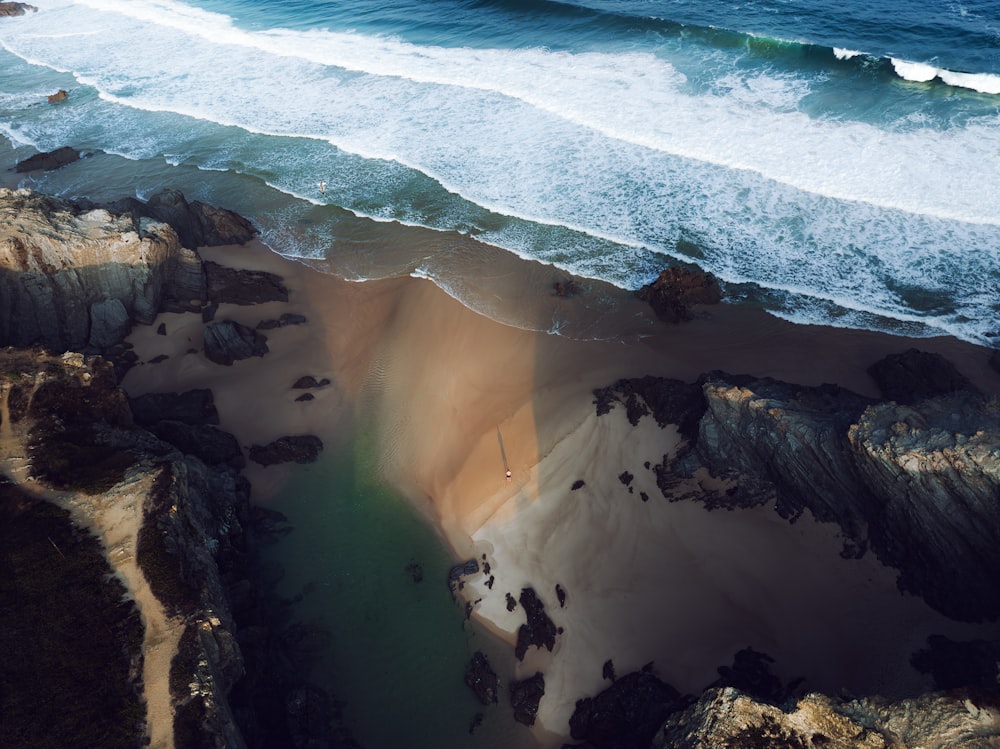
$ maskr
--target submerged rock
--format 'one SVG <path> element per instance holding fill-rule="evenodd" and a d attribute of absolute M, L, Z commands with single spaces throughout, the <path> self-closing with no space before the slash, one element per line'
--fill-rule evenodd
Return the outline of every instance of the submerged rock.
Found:
<path fill-rule="evenodd" d="M 79 160 L 82 154 L 74 148 L 69 146 L 65 146 L 50 152 L 43 152 L 34 155 L 17 163 L 16 172 L 26 172 L 38 170 L 52 171 L 65 165 Z M 66 99 L 66 92 L 62 91 L 49 97 L 49 101 L 54 103 Z"/>
<path fill-rule="evenodd" d="M 301 464 L 313 462 L 317 459 L 323 447 L 321 439 L 313 435 L 284 436 L 264 446 L 251 445 L 249 456 L 252 461 L 265 466 L 287 462 L 293 462 Z"/>
<path fill-rule="evenodd" d="M 493 670 L 486 655 L 480 651 L 476 651 L 466 668 L 464 680 L 483 705 L 498 703 L 499 680 L 497 675 Z"/>

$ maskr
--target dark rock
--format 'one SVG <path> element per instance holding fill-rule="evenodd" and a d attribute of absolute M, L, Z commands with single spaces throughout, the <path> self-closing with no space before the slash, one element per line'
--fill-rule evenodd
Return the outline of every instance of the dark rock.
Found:
<path fill-rule="evenodd" d="M 156 332 L 157 335 L 166 336 L 167 332 L 165 323 L 161 322 L 157 327 Z"/>
<path fill-rule="evenodd" d="M 208 389 L 194 389 L 179 393 L 150 393 L 130 399 L 130 404 L 135 421 L 141 425 L 148 426 L 163 420 L 179 421 L 191 425 L 210 424 L 215 425 L 219 424 L 219 416 L 214 404 L 212 391 Z"/>
<path fill-rule="evenodd" d="M 524 588 L 521 592 L 518 600 L 525 611 L 527 622 L 519 627 L 515 649 L 515 655 L 519 660 L 523 660 L 529 646 L 546 647 L 549 651 L 553 649 L 557 632 L 554 624 L 544 610 L 544 604 L 540 601 L 532 588 Z"/>
<path fill-rule="evenodd" d="M 307 375 L 299 378 L 292 386 L 293 389 L 300 389 L 319 388 L 328 386 L 331 381 L 327 378 L 323 378 L 319 380 L 311 376 Z"/>
<path fill-rule="evenodd" d="M 911 659 L 911 663 L 919 672 L 933 676 L 935 689 L 946 690 L 968 687 L 989 691 L 995 694 L 1000 693 L 997 665 L 1000 661 L 1000 641 L 981 640 L 962 642 L 957 642 L 940 635 L 931 635 L 927 641 L 927 648 L 916 652 Z"/>
<path fill-rule="evenodd" d="M 293 462 L 303 464 L 314 462 L 318 457 L 323 447 L 321 439 L 313 435 L 299 435 L 282 437 L 264 446 L 254 445 L 250 447 L 250 459 L 259 464 L 265 466 L 287 462 Z"/>
<path fill-rule="evenodd" d="M 279 276 L 261 271 L 235 269 L 206 260 L 203 264 L 206 277 L 207 291 L 210 302 L 217 304 L 225 303 L 241 305 L 252 305 L 275 301 L 288 302 L 288 290 L 283 285 Z"/>
<path fill-rule="evenodd" d="M 184 246 L 190 248 L 236 244 L 244 244 L 256 235 L 256 231 L 248 221 L 234 212 L 195 201 L 189 203 L 179 190 L 167 189 L 153 196 L 144 205 L 139 201 L 129 204 L 140 215 L 145 215 L 167 223 L 174 228 Z"/>
<path fill-rule="evenodd" d="M 100 349 L 112 346 L 122 341 L 131 332 L 131 321 L 129 314 L 121 300 L 117 298 L 110 298 L 90 305 L 90 325 L 89 344 Z"/>
<path fill-rule="evenodd" d="M 721 678 L 710 684 L 708 688 L 716 688 L 733 687 L 758 700 L 778 705 L 788 699 L 802 680 L 798 678 L 786 686 L 770 670 L 770 665 L 775 661 L 769 656 L 748 647 L 737 652 L 732 666 L 720 666 L 717 670 Z"/>
<path fill-rule="evenodd" d="M 204 306 L 201 310 L 201 317 L 203 322 L 207 323 L 214 320 L 218 310 L 219 304 L 215 301 Z"/>
<path fill-rule="evenodd" d="M 295 398 L 295 402 L 305 402 L 314 400 L 315 396 L 311 393 L 304 393 Z"/>
<path fill-rule="evenodd" d="M 697 436 L 699 422 L 705 411 L 706 405 L 701 383 L 688 383 L 673 379 L 647 376 L 642 378 L 622 379 L 607 387 L 594 390 L 597 415 L 603 415 L 611 411 L 617 403 L 624 404 L 629 421 L 634 427 L 643 416 L 651 414 L 661 428 L 674 423 L 682 435 L 693 441 Z"/>
<path fill-rule="evenodd" d="M 490 664 L 486 655 L 480 651 L 476 651 L 466 668 L 464 680 L 467 686 L 469 686 L 483 705 L 496 704 L 498 700 L 499 679 Z"/>
<path fill-rule="evenodd" d="M 571 491 L 577 491 L 585 486 L 585 482 L 581 479 L 576 479 L 571 486 Z"/>
<path fill-rule="evenodd" d="M 265 336 L 250 328 L 234 321 L 224 320 L 204 327 L 204 349 L 206 357 L 214 363 L 227 366 L 232 365 L 234 361 L 256 356 L 262 356 L 268 352 Z"/>
<path fill-rule="evenodd" d="M 468 731 L 470 735 L 474 734 L 477 729 L 481 725 L 485 715 L 481 712 L 476 712 L 471 721 L 469 726 Z"/>
<path fill-rule="evenodd" d="M 566 592 L 558 582 L 555 586 L 555 591 L 561 608 L 565 606 L 566 598 Z"/>
<path fill-rule="evenodd" d="M 421 565 L 415 562 L 410 562 L 405 569 L 410 575 L 414 583 L 422 582 L 423 578 L 423 570 Z"/>
<path fill-rule="evenodd" d="M 634 478 L 633 474 L 626 470 L 618 476 L 619 480 L 622 484 L 626 486 L 630 486 Z"/>
<path fill-rule="evenodd" d="M 69 146 L 65 146 L 50 152 L 39 153 L 17 163 L 16 172 L 26 172 L 38 170 L 52 171 L 80 159 L 81 155 L 77 150 Z"/>
<path fill-rule="evenodd" d="M 158 364 L 169 359 L 169 355 L 165 354 L 160 354 L 150 359 L 148 363 L 153 364 Z"/>
<path fill-rule="evenodd" d="M 544 695 L 545 687 L 543 673 L 537 672 L 531 677 L 524 680 L 511 682 L 510 689 L 511 703 L 514 709 L 514 720 L 530 727 L 534 724 L 540 700 Z"/>
<path fill-rule="evenodd" d="M 17 2 L 0 2 L 0 16 L 20 16 L 25 15 L 27 11 L 37 12 L 37 7 L 25 3 Z"/>
<path fill-rule="evenodd" d="M 173 445 L 186 454 L 193 455 L 212 466 L 223 464 L 239 470 L 245 466 L 246 461 L 238 442 L 233 435 L 214 426 L 206 424 L 191 425 L 179 421 L 163 420 L 147 428 L 159 438 Z"/>
<path fill-rule="evenodd" d="M 963 390 L 978 392 L 969 380 L 949 361 L 939 354 L 925 352 L 912 348 L 903 353 L 890 355 L 870 366 L 867 371 L 873 378 L 885 398 L 901 404 L 911 405 L 935 396 Z"/>
<path fill-rule="evenodd" d="M 576 280 L 572 278 L 567 278 L 565 279 L 555 281 L 552 286 L 554 292 L 556 296 L 563 297 L 573 296 L 580 292 L 580 287 Z"/>
<path fill-rule="evenodd" d="M 575 739 L 585 741 L 596 749 L 648 749 L 654 736 L 668 716 L 690 704 L 691 699 L 682 697 L 678 691 L 651 673 L 638 671 L 616 679 L 613 684 L 596 696 L 578 700 L 573 714 L 569 721 L 571 736 Z"/>
<path fill-rule="evenodd" d="M 299 325 L 307 323 L 307 318 L 301 314 L 291 313 L 283 313 L 278 320 L 271 319 L 262 321 L 256 326 L 258 330 L 263 330 L 272 329 L 294 325 Z"/>
<path fill-rule="evenodd" d="M 667 322 L 676 323 L 692 319 L 691 306 L 697 304 L 715 304 L 722 300 L 721 288 L 712 274 L 696 269 L 673 267 L 662 271 L 656 280 L 638 290 L 635 294 L 641 299 L 648 302 L 659 319 Z"/>
<path fill-rule="evenodd" d="M 612 659 L 608 659 L 603 665 L 602 670 L 602 678 L 613 682 L 616 681 L 616 675 Z"/>
<path fill-rule="evenodd" d="M 506 608 L 508 612 L 514 611 L 517 605 L 516 599 L 508 592 L 505 595 Z"/>

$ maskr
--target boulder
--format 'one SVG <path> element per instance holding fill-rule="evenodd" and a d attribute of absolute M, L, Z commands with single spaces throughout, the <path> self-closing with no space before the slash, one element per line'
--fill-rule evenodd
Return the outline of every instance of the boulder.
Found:
<path fill-rule="evenodd" d="M 56 93 L 48 95 L 47 98 L 48 103 L 60 103 L 68 98 L 68 94 L 65 90 L 61 89 L 56 92 Z"/>
<path fill-rule="evenodd" d="M 225 320 L 207 325 L 204 330 L 204 348 L 206 357 L 214 363 L 230 367 L 235 361 L 257 356 L 261 357 L 269 351 L 266 342 L 266 337 L 251 328 L 230 320 Z"/>
<path fill-rule="evenodd" d="M 518 681 L 512 681 L 510 685 L 510 696 L 515 720 L 525 725 L 530 726 L 534 724 L 537 714 L 539 702 L 544 695 L 545 690 L 544 675 L 540 672 L 536 672 L 532 677 Z"/>
<path fill-rule="evenodd" d="M 718 282 L 713 275 L 696 268 L 672 267 L 663 270 L 655 281 L 640 288 L 636 293 L 639 298 L 649 303 L 657 317 L 665 322 L 676 323 L 692 319 L 691 306 L 698 304 L 715 304 L 722 300 L 722 292 Z"/>
<path fill-rule="evenodd" d="M 38 170 L 52 171 L 65 165 L 79 160 L 82 156 L 77 150 L 69 146 L 65 146 L 50 152 L 40 153 L 18 162 L 15 167 L 17 172 L 26 172 Z"/>

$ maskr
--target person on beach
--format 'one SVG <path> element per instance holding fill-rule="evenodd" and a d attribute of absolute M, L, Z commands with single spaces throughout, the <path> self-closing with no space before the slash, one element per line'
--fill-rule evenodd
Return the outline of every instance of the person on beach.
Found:
<path fill-rule="evenodd" d="M 325 193 L 325 181 L 321 180 L 318 184 L 321 193 Z"/>
<path fill-rule="evenodd" d="M 506 472 L 506 481 L 510 481 L 512 477 L 512 471 L 508 469 Z"/>

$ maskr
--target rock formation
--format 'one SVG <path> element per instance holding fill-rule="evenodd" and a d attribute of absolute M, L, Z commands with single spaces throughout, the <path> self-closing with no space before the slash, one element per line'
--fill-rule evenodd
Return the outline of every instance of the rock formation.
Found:
<path fill-rule="evenodd" d="M 37 170 L 44 170 L 49 171 L 57 169 L 69 163 L 75 162 L 81 158 L 81 154 L 74 148 L 67 146 L 49 152 L 45 152 L 34 155 L 17 163 L 16 172 L 27 172 Z M 61 91 L 48 97 L 50 103 L 55 103 L 66 98 L 66 91 Z"/>
<path fill-rule="evenodd" d="M 266 343 L 267 338 L 251 328 L 231 320 L 225 320 L 207 325 L 204 330 L 204 353 L 209 360 L 219 365 L 230 366 L 236 361 L 256 356 L 264 356 L 269 350 Z"/>
<path fill-rule="evenodd" d="M 672 324 L 692 319 L 691 306 L 701 304 L 716 304 L 722 299 L 722 292 L 717 280 L 712 275 L 693 268 L 671 267 L 662 271 L 657 279 L 638 290 L 635 294 L 641 299 L 648 302 L 659 319 Z"/>
<path fill-rule="evenodd" d="M 928 695 L 894 702 L 877 698 L 852 700 L 841 700 L 817 694 L 809 694 L 789 705 L 780 707 L 756 700 L 733 688 L 709 689 L 691 706 L 670 716 L 649 746 L 653 749 L 703 749 L 757 747 L 788 749 L 894 749 L 898 747 L 947 747 L 957 749 L 981 749 L 998 746 L 996 737 L 1000 729 L 1000 711 L 996 702 L 968 692 Z"/>
<path fill-rule="evenodd" d="M 514 712 L 514 719 L 522 724 L 530 726 L 534 724 L 540 701 L 544 695 L 545 689 L 544 675 L 537 671 L 533 676 L 523 680 L 510 682 L 510 694 L 511 702 Z"/>
<path fill-rule="evenodd" d="M 313 462 L 318 458 L 323 446 L 321 439 L 313 435 L 297 435 L 282 437 L 264 446 L 252 445 L 249 452 L 250 459 L 261 465 L 270 465 L 287 462 L 293 462 L 302 464 Z"/>
<path fill-rule="evenodd" d="M 37 7 L 25 3 L 17 2 L 0 2 L 0 16 L 18 16 L 25 15 L 26 12 L 37 12 Z"/>
<path fill-rule="evenodd" d="M 776 496 L 778 511 L 791 519 L 807 509 L 819 520 L 838 523 L 845 535 L 845 555 L 857 556 L 870 547 L 884 563 L 900 571 L 900 587 L 924 597 L 928 603 L 952 618 L 975 621 L 1000 615 L 996 581 L 1000 578 L 1000 514 L 996 510 L 1000 487 L 1000 400 L 967 389 L 953 390 L 965 380 L 950 374 L 929 379 L 924 369 L 921 381 L 911 387 L 913 405 L 875 401 L 835 386 L 806 387 L 770 380 L 711 373 L 694 385 L 653 378 L 626 381 L 596 392 L 598 413 L 623 402 L 633 423 L 650 411 L 660 423 L 679 423 L 689 448 L 668 464 L 657 467 L 658 481 L 669 498 L 677 476 L 689 476 L 699 465 L 736 482 L 727 495 L 701 496 L 711 506 L 756 504 Z M 882 368 L 900 369 L 894 361 Z"/>

